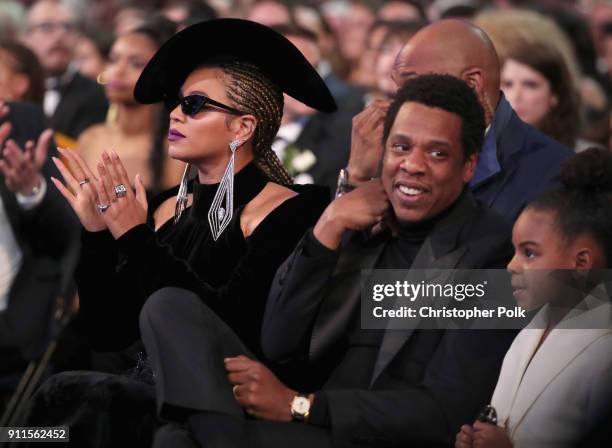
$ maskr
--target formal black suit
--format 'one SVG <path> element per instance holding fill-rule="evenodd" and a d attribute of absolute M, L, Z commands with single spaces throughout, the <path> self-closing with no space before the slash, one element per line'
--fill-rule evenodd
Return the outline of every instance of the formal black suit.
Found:
<path fill-rule="evenodd" d="M 347 84 L 330 74 L 325 80 L 333 94 L 338 106 L 338 110 L 332 114 L 318 112 L 308 118 L 301 133 L 293 144 L 301 150 L 310 149 L 316 157 L 317 161 L 306 173 L 312 176 L 314 183 L 327 186 L 333 194 L 336 190 L 338 171 L 347 165 L 350 153 L 352 118 L 364 108 L 364 92 L 358 88 Z"/>
<path fill-rule="evenodd" d="M 263 346 L 265 354 L 273 360 L 287 362 L 308 360 L 324 370 L 331 370 L 331 380 L 316 395 L 312 418 L 313 422 L 329 428 L 335 446 L 411 446 L 444 445 L 450 443 L 462 423 L 472 421 L 491 396 L 504 355 L 515 333 L 506 331 L 430 330 L 385 330 L 374 366 L 353 364 L 353 371 L 371 369 L 370 385 L 346 388 L 333 379 L 346 360 L 342 360 L 352 318 L 359 311 L 361 270 L 375 267 L 386 243 L 382 240 L 376 245 L 353 238 L 338 251 L 314 250 L 312 235 L 307 235 L 278 272 L 269 298 L 263 329 Z M 512 252 L 509 242 L 510 229 L 499 216 L 488 209 L 477 205 L 469 194 L 465 194 L 448 215 L 438 222 L 413 261 L 412 268 L 431 269 L 468 269 L 504 267 Z"/>
<path fill-rule="evenodd" d="M 200 336 L 202 353 L 207 354 L 193 388 L 202 398 L 189 401 L 185 397 L 180 405 L 201 412 L 188 420 L 188 428 L 209 446 L 245 446 L 247 438 L 253 446 L 317 446 L 321 448 L 331 446 L 443 446 L 449 444 L 462 423 L 471 422 L 491 397 L 503 358 L 516 332 L 439 330 L 391 331 L 359 335 L 369 344 L 378 341 L 370 360 L 352 355 L 348 336 L 355 333 L 355 316 L 359 311 L 361 269 L 376 267 L 390 240 L 390 235 L 363 240 L 357 234 L 336 251 L 323 248 L 309 232 L 277 273 L 268 301 L 263 329 L 263 352 L 272 360 L 305 367 L 307 372 L 317 369 L 329 378 L 323 388 L 317 392 L 308 425 L 245 420 L 243 412 L 234 399 L 220 359 L 242 353 L 248 355 L 237 339 L 212 313 L 197 306 L 197 297 L 188 291 L 162 290 L 151 296 L 141 315 L 141 329 L 148 352 L 161 375 L 176 369 L 170 362 L 159 363 L 159 358 L 177 351 L 181 340 L 189 340 L 189 327 L 207 332 Z M 509 242 L 510 228 L 504 220 L 490 210 L 477 205 L 467 191 L 436 224 L 420 246 L 411 266 L 415 268 L 499 268 L 505 266 L 512 252 Z M 179 427 L 170 425 L 159 433 L 156 446 L 191 446 Z M 217 423 L 226 429 L 232 427 L 233 441 L 224 436 L 215 428 Z M 167 415 L 179 421 L 181 416 Z"/>
<path fill-rule="evenodd" d="M 66 282 L 70 271 L 69 260 L 71 254 L 75 254 L 79 231 L 78 221 L 67 203 L 50 181 L 49 175 L 59 176 L 49 157 L 57 152 L 50 148 L 48 158 L 42 173 L 47 183 L 47 191 L 41 203 L 32 210 L 26 211 L 17 202 L 15 194 L 7 189 L 3 176 L 0 173 L 0 195 L 14 234 L 23 256 L 21 268 L 10 289 L 7 309 L 0 313 L 0 351 L 16 349 L 27 359 L 37 356 L 47 340 L 52 304 Z M 36 140 L 45 127 L 45 119 L 41 109 L 36 105 L 21 103 L 9 103 L 10 113 L 2 121 L 12 122 L 12 131 L 9 137 L 13 139 L 23 148 L 27 140 Z"/>
<path fill-rule="evenodd" d="M 50 120 L 50 125 L 54 130 L 71 138 L 76 140 L 83 131 L 94 124 L 104 122 L 106 118 L 108 107 L 108 103 L 103 90 L 98 84 L 76 72 L 72 76 L 69 81 L 59 86 L 60 100 Z"/>

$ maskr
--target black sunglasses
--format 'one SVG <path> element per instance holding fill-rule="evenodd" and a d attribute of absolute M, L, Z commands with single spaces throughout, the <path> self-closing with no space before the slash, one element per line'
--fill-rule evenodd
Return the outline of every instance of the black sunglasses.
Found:
<path fill-rule="evenodd" d="M 168 100 L 164 103 L 169 113 L 179 105 L 180 105 L 182 112 L 188 116 L 193 116 L 195 115 L 205 108 L 217 108 L 232 114 L 235 115 L 244 115 L 244 113 L 234 108 L 223 104 L 203 95 L 193 94 L 184 97 L 180 96 L 176 99 L 172 100 Z"/>

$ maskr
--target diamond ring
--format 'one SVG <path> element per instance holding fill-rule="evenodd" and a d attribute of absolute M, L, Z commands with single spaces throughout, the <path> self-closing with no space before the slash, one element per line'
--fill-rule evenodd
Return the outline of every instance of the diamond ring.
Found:
<path fill-rule="evenodd" d="M 111 204 L 107 204 L 103 205 L 101 204 L 97 204 L 97 207 L 100 213 L 105 213 L 108 208 L 109 208 Z"/>
<path fill-rule="evenodd" d="M 114 187 L 114 188 L 117 198 L 121 198 L 126 196 L 127 194 L 127 190 L 124 184 L 119 184 Z"/>

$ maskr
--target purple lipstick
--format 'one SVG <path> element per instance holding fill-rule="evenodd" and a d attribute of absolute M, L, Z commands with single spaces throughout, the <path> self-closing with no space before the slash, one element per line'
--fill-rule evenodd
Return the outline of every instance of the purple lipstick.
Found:
<path fill-rule="evenodd" d="M 175 129 L 171 128 L 168 133 L 168 140 L 172 142 L 177 141 L 184 138 L 186 137 L 181 133 Z"/>

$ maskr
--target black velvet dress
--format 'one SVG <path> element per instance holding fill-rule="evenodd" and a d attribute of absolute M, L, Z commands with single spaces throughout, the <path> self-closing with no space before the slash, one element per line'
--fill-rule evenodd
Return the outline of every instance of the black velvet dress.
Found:
<path fill-rule="evenodd" d="M 80 313 L 92 345 L 99 351 L 120 351 L 139 342 L 138 318 L 143 305 L 150 294 L 166 286 L 180 287 L 196 292 L 204 303 L 224 319 L 256 355 L 260 355 L 260 329 L 269 288 L 277 268 L 290 253 L 308 228 L 313 226 L 328 203 L 329 193 L 327 188 L 312 186 L 291 186 L 298 194 L 279 205 L 260 223 L 249 237 L 245 238 L 240 227 L 240 216 L 245 206 L 263 190 L 269 179 L 251 162 L 234 176 L 234 214 L 231 222 L 216 242 L 211 235 L 207 215 L 218 185 L 203 185 L 196 181 L 189 182 L 193 197 L 193 205 L 186 209 L 178 223 L 168 220 L 155 233 L 151 220 L 130 230 L 115 241 L 109 231 L 84 234 L 77 279 L 80 298 Z M 155 421 L 154 387 L 129 377 L 90 372 L 66 372 L 50 378 L 32 398 L 26 420 L 27 426 L 49 426 L 70 424 L 73 446 L 148 446 Z M 165 200 L 176 195 L 178 188 L 162 193 L 148 207 L 152 211 Z"/>

